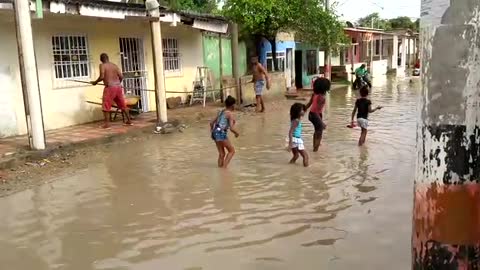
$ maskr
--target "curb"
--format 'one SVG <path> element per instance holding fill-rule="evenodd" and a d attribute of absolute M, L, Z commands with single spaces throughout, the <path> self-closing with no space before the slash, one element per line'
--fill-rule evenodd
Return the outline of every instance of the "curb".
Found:
<path fill-rule="evenodd" d="M 137 137 L 146 133 L 150 134 L 150 131 L 156 126 L 156 122 L 150 125 L 124 133 L 113 134 L 98 138 L 84 141 L 64 144 L 60 143 L 49 145 L 47 149 L 38 151 L 21 149 L 16 153 L 10 156 L 0 158 L 0 170 L 7 170 L 24 164 L 27 162 L 38 161 L 47 158 L 56 153 L 69 151 L 89 146 L 112 143 L 116 141 L 130 137 Z"/>

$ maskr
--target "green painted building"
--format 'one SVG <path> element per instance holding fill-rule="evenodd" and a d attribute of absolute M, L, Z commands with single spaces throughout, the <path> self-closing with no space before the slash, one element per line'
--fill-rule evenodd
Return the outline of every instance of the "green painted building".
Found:
<path fill-rule="evenodd" d="M 203 35 L 203 53 L 204 65 L 210 68 L 214 76 L 214 79 L 217 85 L 215 86 L 218 87 L 219 85 L 220 71 L 220 57 L 219 36 L 205 33 Z M 222 48 L 221 50 L 222 54 L 222 58 L 223 76 L 232 76 L 232 62 L 231 41 L 229 37 L 222 37 Z M 246 75 L 247 70 L 247 57 L 246 46 L 244 42 L 239 42 L 239 50 L 240 76 Z"/>

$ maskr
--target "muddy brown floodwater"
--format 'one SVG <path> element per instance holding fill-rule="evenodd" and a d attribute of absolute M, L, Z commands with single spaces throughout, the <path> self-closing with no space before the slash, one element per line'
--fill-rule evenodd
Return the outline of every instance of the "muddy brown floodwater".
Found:
<path fill-rule="evenodd" d="M 229 170 L 216 169 L 216 151 L 205 126 L 192 127 L 181 134 L 154 137 L 150 140 L 113 145 L 104 153 L 91 157 L 87 168 L 64 174 L 41 186 L 14 194 L 0 199 L 0 268 L 11 270 L 73 269 L 78 270 L 103 269 L 167 270 L 308 269 L 377 269 L 402 270 L 410 268 L 410 249 L 412 194 L 414 172 L 417 83 L 387 81 L 381 82 L 377 80 L 371 98 L 374 105 L 384 105 L 382 112 L 371 114 L 371 128 L 365 148 L 357 148 L 358 130 L 346 129 L 356 94 L 349 89 L 336 89 L 327 100 L 326 119 L 328 126 L 320 153 L 311 154 L 311 166 L 305 169 L 300 164 L 291 166 L 287 164 L 290 158 L 284 147 L 289 124 L 288 108 L 291 102 L 284 102 L 284 109 L 260 115 L 242 117 L 239 122 L 240 138 L 233 140 L 237 148 L 237 154 Z M 305 131 L 306 146 L 311 150 L 311 126 L 307 121 Z"/>

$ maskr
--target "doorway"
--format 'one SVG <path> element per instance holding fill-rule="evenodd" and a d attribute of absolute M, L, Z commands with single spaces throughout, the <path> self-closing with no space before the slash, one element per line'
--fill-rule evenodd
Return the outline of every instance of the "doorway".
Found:
<path fill-rule="evenodd" d="M 120 55 L 121 61 L 122 71 L 124 78 L 123 85 L 127 95 L 135 95 L 141 97 L 136 109 L 146 112 L 149 111 L 148 102 L 148 92 L 146 91 L 146 74 L 147 74 L 145 65 L 144 54 L 143 39 L 139 38 L 119 38 Z"/>
<path fill-rule="evenodd" d="M 301 50 L 296 50 L 295 53 L 295 85 L 297 89 L 303 89 L 303 54 Z"/>

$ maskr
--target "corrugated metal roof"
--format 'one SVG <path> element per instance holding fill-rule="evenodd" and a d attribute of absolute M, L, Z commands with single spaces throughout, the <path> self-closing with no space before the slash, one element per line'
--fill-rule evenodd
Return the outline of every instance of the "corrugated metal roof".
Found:
<path fill-rule="evenodd" d="M 138 11 L 145 11 L 145 6 L 144 4 L 132 3 L 120 2 L 116 1 L 94 0 L 56 0 L 55 2 L 63 3 L 67 5 L 79 5 L 88 6 L 99 7 L 115 9 L 127 10 Z M 55 1 L 50 1 L 53 2 Z"/>

